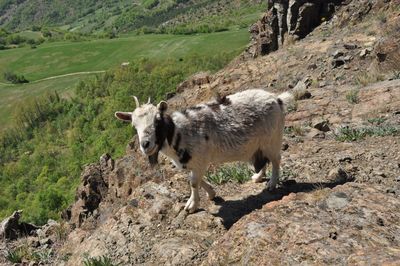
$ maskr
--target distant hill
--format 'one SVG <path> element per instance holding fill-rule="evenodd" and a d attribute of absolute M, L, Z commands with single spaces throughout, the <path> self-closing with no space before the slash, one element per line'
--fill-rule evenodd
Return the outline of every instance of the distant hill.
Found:
<path fill-rule="evenodd" d="M 246 26 L 254 20 L 254 14 L 259 14 L 265 1 L 259 0 L 242 1 L 238 0 L 137 0 L 130 1 L 124 0 L 63 0 L 0 0 L 0 26 L 12 31 L 17 31 L 29 29 L 33 27 L 60 27 L 65 30 L 76 31 L 87 33 L 106 32 L 110 31 L 127 32 L 143 28 L 144 30 L 173 32 L 178 33 L 206 32 L 223 30 L 232 26 Z"/>

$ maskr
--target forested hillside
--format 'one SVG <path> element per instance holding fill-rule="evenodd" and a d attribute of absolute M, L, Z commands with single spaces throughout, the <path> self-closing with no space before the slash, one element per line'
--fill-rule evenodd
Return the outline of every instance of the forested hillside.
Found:
<path fill-rule="evenodd" d="M 51 1 L 37 0 L 1 0 L 0 5 L 0 26 L 13 31 L 25 30 L 34 27 L 61 27 L 65 30 L 76 31 L 86 33 L 111 32 L 123 32 L 136 30 L 164 32 L 189 33 L 194 31 L 207 32 L 227 29 L 232 26 L 238 26 L 242 25 L 247 27 L 250 22 L 254 21 L 263 9 L 261 0 L 244 1 L 240 0 L 171 0 L 164 1 L 154 0 L 136 0 L 132 1 L 122 0 L 104 0 L 100 1 L 90 0 L 81 1 L 75 0 L 60 1 L 56 0 Z"/>

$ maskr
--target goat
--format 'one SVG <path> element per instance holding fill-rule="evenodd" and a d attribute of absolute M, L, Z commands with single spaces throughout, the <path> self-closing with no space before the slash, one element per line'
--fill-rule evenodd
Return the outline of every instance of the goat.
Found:
<path fill-rule="evenodd" d="M 141 106 L 135 95 L 136 109 L 132 112 L 116 112 L 115 116 L 121 120 L 130 122 L 137 132 L 141 151 L 148 156 L 149 163 L 154 166 L 157 162 L 159 152 L 169 157 L 178 168 L 191 170 L 191 174 L 189 178 L 191 187 L 191 195 L 185 206 L 185 210 L 191 213 L 197 209 L 200 201 L 199 194 L 199 187 L 204 188 L 210 200 L 215 197 L 215 192 L 211 185 L 203 179 L 208 167 L 211 163 L 217 165 L 225 162 L 244 161 L 252 163 L 255 169 L 255 173 L 252 177 L 253 181 L 260 182 L 265 174 L 267 163 L 272 162 L 272 176 L 267 185 L 268 190 L 272 190 L 276 187 L 279 177 L 280 162 L 281 158 L 280 154 L 283 133 L 285 106 L 294 98 L 288 91 L 277 96 L 261 89 L 251 89 L 217 99 L 213 101 L 188 108 L 180 112 L 176 111 L 170 115 L 166 113 L 168 106 L 165 101 L 161 101 L 156 107 L 149 102 Z"/>

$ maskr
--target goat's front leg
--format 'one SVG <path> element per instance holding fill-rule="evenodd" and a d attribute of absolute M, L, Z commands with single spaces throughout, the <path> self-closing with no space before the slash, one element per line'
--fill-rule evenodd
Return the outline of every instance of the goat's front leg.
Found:
<path fill-rule="evenodd" d="M 201 185 L 202 181 L 202 175 L 197 171 L 193 171 L 192 170 L 190 178 L 189 176 L 190 181 L 191 191 L 191 195 L 185 206 L 185 210 L 191 213 L 195 212 L 199 206 L 200 201 L 199 190 L 199 186 Z"/>

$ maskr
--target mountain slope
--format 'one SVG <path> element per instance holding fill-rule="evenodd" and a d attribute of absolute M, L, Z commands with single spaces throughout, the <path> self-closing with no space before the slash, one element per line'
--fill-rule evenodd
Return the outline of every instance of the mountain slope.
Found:
<path fill-rule="evenodd" d="M 248 13 L 259 14 L 261 10 L 262 0 L 242 1 L 236 0 L 232 1 L 222 0 L 170 0 L 166 1 L 152 0 L 138 0 L 132 1 L 104 0 L 100 1 L 88 0 L 84 1 L 72 0 L 61 1 L 57 0 L 46 1 L 42 0 L 25 1 L 21 0 L 1 0 L 0 5 L 0 26 L 12 30 L 21 30 L 37 26 L 60 27 L 64 29 L 89 33 L 105 31 L 130 31 L 145 27 L 152 27 L 156 28 L 173 19 L 175 25 L 188 24 L 188 20 L 198 24 L 199 19 L 212 28 L 216 22 L 209 19 L 213 16 L 218 16 L 224 27 L 250 22 Z M 242 15 L 234 13 L 239 7 L 242 11 Z M 180 23 L 182 16 L 188 18 Z"/>

